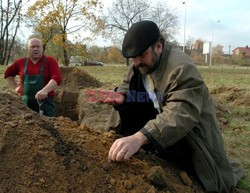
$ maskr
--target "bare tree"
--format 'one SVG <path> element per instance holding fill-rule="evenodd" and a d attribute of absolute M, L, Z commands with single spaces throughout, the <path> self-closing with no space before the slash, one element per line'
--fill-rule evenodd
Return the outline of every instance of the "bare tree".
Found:
<path fill-rule="evenodd" d="M 194 45 L 195 39 L 192 37 L 190 35 L 186 43 L 185 48 L 185 53 L 190 56 L 192 52 Z"/>
<path fill-rule="evenodd" d="M 171 10 L 167 5 L 160 2 L 156 4 L 147 0 L 117 0 L 112 4 L 112 8 L 108 8 L 107 14 L 105 17 L 106 24 L 108 31 L 108 36 L 112 38 L 115 43 L 120 42 L 127 30 L 135 23 L 142 20 L 151 20 L 155 22 L 159 26 L 161 33 L 168 39 L 172 39 L 174 31 L 178 28 L 178 22 L 175 9 Z"/>
<path fill-rule="evenodd" d="M 120 45 L 124 35 L 131 26 L 135 23 L 142 20 L 151 20 L 157 23 L 162 34 L 166 39 L 171 39 L 174 31 L 178 28 L 178 22 L 177 17 L 174 10 L 169 9 L 166 4 L 159 2 L 156 4 L 147 0 L 116 0 L 112 5 L 112 7 L 107 9 L 107 14 L 105 18 L 107 30 L 106 37 L 112 38 L 112 40 L 116 45 Z M 126 64 L 129 65 L 129 60 L 126 60 Z"/>
<path fill-rule="evenodd" d="M 108 36 L 111 37 L 114 42 L 119 41 L 120 39 L 133 24 L 138 21 L 145 17 L 144 13 L 146 13 L 149 6 L 146 0 L 142 2 L 139 0 L 116 0 L 116 2 L 113 2 L 112 8 L 108 8 L 108 14 L 105 19 L 106 20 L 106 24 L 108 31 Z"/>
<path fill-rule="evenodd" d="M 164 4 L 163 2 L 159 2 L 155 5 L 153 4 L 149 14 L 146 15 L 148 15 L 148 19 L 154 21 L 158 26 L 160 30 L 162 35 L 168 40 L 173 40 L 173 36 L 179 28 L 179 23 L 176 11 L 176 9 L 172 9 L 167 6 L 165 0 Z"/>
<path fill-rule="evenodd" d="M 0 64 L 3 65 L 7 65 L 8 63 L 10 58 L 11 50 L 15 41 L 16 36 L 20 25 L 21 19 L 21 10 L 22 0 L 0 0 L 0 51 Z"/>

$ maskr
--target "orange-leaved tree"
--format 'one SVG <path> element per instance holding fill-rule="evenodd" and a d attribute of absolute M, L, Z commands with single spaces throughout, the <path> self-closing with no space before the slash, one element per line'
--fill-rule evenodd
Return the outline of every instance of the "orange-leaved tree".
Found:
<path fill-rule="evenodd" d="M 77 34 L 82 34 L 77 38 L 79 43 L 79 38 L 83 37 L 85 32 L 97 33 L 101 31 L 104 27 L 103 23 L 98 14 L 101 12 L 97 10 L 102 9 L 102 3 L 98 0 L 37 0 L 33 5 L 29 7 L 28 12 L 28 17 L 32 19 L 35 23 L 35 31 L 39 32 L 44 43 L 44 48 L 46 48 L 47 42 L 51 41 L 61 49 L 63 58 L 62 63 L 68 67 L 70 60 L 70 50 L 72 47 L 72 43 L 69 39 L 69 36 L 73 36 Z"/>

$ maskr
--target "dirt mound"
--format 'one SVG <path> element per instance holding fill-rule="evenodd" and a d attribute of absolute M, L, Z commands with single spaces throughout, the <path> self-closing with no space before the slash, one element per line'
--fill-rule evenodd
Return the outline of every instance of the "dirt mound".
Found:
<path fill-rule="evenodd" d="M 62 77 L 62 83 L 56 90 L 56 95 L 55 99 L 56 107 L 56 113 L 58 116 L 62 116 L 71 118 L 73 120 L 77 120 L 79 119 L 78 115 L 80 114 L 79 109 L 79 99 L 80 93 L 83 89 L 90 88 L 88 89 L 94 88 L 101 87 L 103 84 L 92 76 L 83 70 L 79 69 L 75 67 L 61 67 Z"/>
<path fill-rule="evenodd" d="M 231 87 L 225 86 L 221 86 L 211 89 L 211 91 L 210 91 L 214 99 L 216 112 L 216 115 L 219 121 L 220 127 L 222 129 L 226 129 L 230 123 L 232 119 L 236 116 L 240 117 L 240 119 L 250 120 L 249 119 L 249 114 L 247 109 L 249 109 L 250 107 L 250 102 L 249 97 L 250 99 L 250 94 L 249 89 L 245 88 L 238 88 L 233 86 Z M 241 113 L 238 115 L 237 111 L 234 110 L 238 108 L 245 109 L 246 109 L 246 113 Z"/>
<path fill-rule="evenodd" d="M 90 75 L 86 72 L 85 71 L 75 67 L 60 67 L 60 68 L 62 75 L 62 83 L 59 87 L 59 89 L 63 88 L 68 90 L 72 90 L 74 91 L 85 88 L 94 87 L 101 87 L 102 85 L 102 83 L 92 76 Z"/>
<path fill-rule="evenodd" d="M 227 128 L 227 127 L 229 123 L 231 118 L 230 118 L 232 113 L 230 109 L 224 106 L 215 100 L 214 99 L 214 104 L 216 112 L 216 116 L 218 120 L 219 125 L 222 130 L 226 128 Z"/>
<path fill-rule="evenodd" d="M 7 193 L 23 192 L 46 193 L 81 193 L 85 192 L 94 193 L 106 193 L 129 192 L 133 193 L 176 192 L 202 192 L 201 188 L 193 181 L 192 185 L 184 173 L 179 175 L 180 171 L 170 164 L 163 161 L 151 154 L 141 150 L 133 159 L 123 163 L 107 163 L 107 155 L 109 148 L 116 137 L 114 133 L 98 132 L 96 130 L 80 126 L 75 122 L 63 117 L 51 118 L 45 117 L 31 111 L 20 102 L 20 97 L 11 95 L 7 93 L 0 93 L 0 122 L 1 126 L 0 137 L 0 192 Z M 184 184 L 181 179 L 186 180 Z"/>
<path fill-rule="evenodd" d="M 217 101 L 222 103 L 225 104 L 230 104 L 239 106 L 250 107 L 250 99 L 249 101 L 250 94 L 249 90 L 246 88 L 242 88 L 232 87 L 220 86 L 222 87 L 217 87 L 211 90 L 211 94 L 215 97 Z"/>

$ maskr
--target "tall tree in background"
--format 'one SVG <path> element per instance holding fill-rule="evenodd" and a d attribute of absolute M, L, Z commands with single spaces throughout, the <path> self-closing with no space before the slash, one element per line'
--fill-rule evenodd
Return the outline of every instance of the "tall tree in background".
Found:
<path fill-rule="evenodd" d="M 194 42 L 193 49 L 191 55 L 191 56 L 193 59 L 195 63 L 204 63 L 205 61 L 205 59 L 203 53 L 203 48 L 204 40 L 200 39 L 198 39 Z"/>
<path fill-rule="evenodd" d="M 185 49 L 185 53 L 190 56 L 192 52 L 194 45 L 195 39 L 190 36 L 189 37 L 186 43 Z"/>
<path fill-rule="evenodd" d="M 116 47 L 110 47 L 110 50 L 109 48 L 107 58 L 109 63 L 116 63 L 116 64 L 124 62 L 124 60 L 121 53 L 121 50 Z"/>
<path fill-rule="evenodd" d="M 93 46 L 89 48 L 88 48 L 87 52 L 88 54 L 88 58 L 91 60 L 96 60 L 100 61 L 104 63 L 112 63 L 119 64 L 124 63 L 125 60 L 124 59 L 119 48 L 115 47 L 116 46 L 104 47 Z"/>
<path fill-rule="evenodd" d="M 20 25 L 21 19 L 21 12 L 22 0 L 0 0 L 0 64 L 3 65 L 7 65 L 9 62 L 12 47 L 13 47 L 17 33 L 18 30 Z"/>
<path fill-rule="evenodd" d="M 216 46 L 212 48 L 213 50 L 213 59 L 215 62 L 216 63 L 222 63 L 224 58 L 223 57 L 224 52 L 223 51 L 223 46 L 222 46 L 218 44 Z"/>
<path fill-rule="evenodd" d="M 10 52 L 11 53 L 10 56 L 9 61 L 10 63 L 14 61 L 19 58 L 23 57 L 27 55 L 27 44 L 22 42 L 19 37 L 16 37 Z"/>
<path fill-rule="evenodd" d="M 69 51 L 72 44 L 68 40 L 68 35 L 73 34 L 80 30 L 96 32 L 104 27 L 102 22 L 97 15 L 97 9 L 101 9 L 102 6 L 99 0 L 37 0 L 29 9 L 28 16 L 38 22 L 35 28 L 36 31 L 40 32 L 43 39 L 44 45 L 52 39 L 55 44 L 62 48 L 63 56 L 63 64 L 67 66 L 70 60 Z"/>
<path fill-rule="evenodd" d="M 108 8 L 108 13 L 105 17 L 106 24 L 108 31 L 108 36 L 112 38 L 112 39 L 116 44 L 120 45 L 125 34 L 128 29 L 135 23 L 142 20 L 150 20 L 154 21 L 158 25 L 161 32 L 165 38 L 170 39 L 172 38 L 174 33 L 178 27 L 178 19 L 176 15 L 175 10 L 171 10 L 166 4 L 166 1 L 164 4 L 160 2 L 156 4 L 150 1 L 146 0 L 117 0 L 112 4 L 112 8 Z M 127 64 L 128 66 L 128 59 Z"/>
<path fill-rule="evenodd" d="M 213 48 L 213 54 L 216 56 L 223 56 L 224 52 L 223 51 L 223 46 L 222 46 L 218 44 L 214 47 Z"/>
<path fill-rule="evenodd" d="M 135 23 L 142 20 L 151 20 L 155 22 L 159 27 L 161 32 L 166 38 L 171 39 L 174 33 L 178 27 L 178 20 L 174 8 L 172 11 L 165 3 L 159 2 L 156 4 L 146 0 L 117 0 L 112 4 L 112 8 L 108 8 L 108 13 L 105 17 L 106 24 L 107 28 L 110 33 L 107 35 L 111 35 L 114 40 L 118 40 L 121 42 L 126 31 Z"/>

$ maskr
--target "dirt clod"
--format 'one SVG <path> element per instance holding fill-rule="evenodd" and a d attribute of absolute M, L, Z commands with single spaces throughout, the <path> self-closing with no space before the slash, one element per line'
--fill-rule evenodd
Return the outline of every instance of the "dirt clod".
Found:
<path fill-rule="evenodd" d="M 189 177 L 185 171 L 181 171 L 180 174 L 181 179 L 185 185 L 189 186 L 190 187 L 191 187 L 193 182 L 192 181 Z"/>
<path fill-rule="evenodd" d="M 157 191 L 154 186 L 151 186 L 149 190 L 148 189 L 147 193 L 156 193 Z"/>
<path fill-rule="evenodd" d="M 125 189 L 130 190 L 133 188 L 133 185 L 131 181 L 127 180 L 125 180 L 123 184 L 125 188 Z"/>
<path fill-rule="evenodd" d="M 148 173 L 148 177 L 151 183 L 155 186 L 161 189 L 167 187 L 167 182 L 166 177 L 164 173 L 164 170 L 159 166 L 155 166 L 150 169 Z"/>

